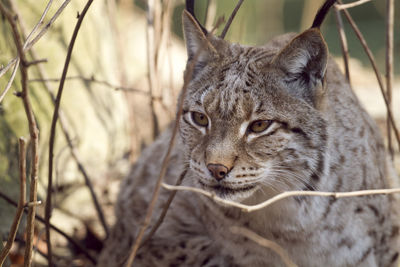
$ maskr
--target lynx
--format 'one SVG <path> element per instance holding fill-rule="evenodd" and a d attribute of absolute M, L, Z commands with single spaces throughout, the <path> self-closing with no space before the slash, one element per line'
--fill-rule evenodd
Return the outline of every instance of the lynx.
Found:
<path fill-rule="evenodd" d="M 183 100 L 183 114 L 179 123 L 179 132 L 165 179 L 166 183 L 174 184 L 178 177 L 187 169 L 183 184 L 207 190 L 222 198 L 248 204 L 257 204 L 285 191 L 295 190 L 342 191 L 389 188 L 390 165 L 387 160 L 384 144 L 376 125 L 360 104 L 343 75 L 328 54 L 328 50 L 319 28 L 329 8 L 336 1 L 328 0 L 319 11 L 311 28 L 300 34 L 287 34 L 277 37 L 263 47 L 250 47 L 228 42 L 207 32 L 194 17 L 193 5 L 183 12 L 183 24 L 188 56 L 188 66 L 194 65 L 192 76 Z M 178 192 L 163 223 L 154 236 L 139 249 L 134 266 L 284 266 L 282 259 L 271 250 L 231 231 L 232 226 L 244 227 L 280 245 L 298 266 L 396 266 L 399 253 L 397 240 L 399 229 L 395 216 L 396 212 L 395 200 L 392 196 L 380 195 L 346 198 L 311 197 L 307 196 L 287 198 L 258 211 L 247 213 L 233 207 L 220 205 L 203 196 L 188 192 Z M 171 134 L 172 126 L 145 150 L 127 178 L 123 181 L 115 209 L 117 221 L 99 259 L 99 266 L 121 266 L 126 263 L 127 257 L 142 222 L 158 176 Z M 152 225 L 162 209 L 169 192 L 162 190 Z"/>

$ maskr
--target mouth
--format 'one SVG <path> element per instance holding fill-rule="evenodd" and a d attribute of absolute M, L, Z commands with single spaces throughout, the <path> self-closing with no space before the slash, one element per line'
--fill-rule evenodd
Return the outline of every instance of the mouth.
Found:
<path fill-rule="evenodd" d="M 248 193 L 256 188 L 256 184 L 249 185 L 238 188 L 233 188 L 225 186 L 221 184 L 213 185 L 209 185 L 199 180 L 199 184 L 205 189 L 214 193 L 218 196 L 224 198 L 232 198 L 232 196 L 237 195 L 242 195 Z"/>

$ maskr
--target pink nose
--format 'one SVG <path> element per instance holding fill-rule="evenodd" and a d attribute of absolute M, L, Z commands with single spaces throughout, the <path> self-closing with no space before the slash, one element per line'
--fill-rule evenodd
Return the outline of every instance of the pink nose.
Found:
<path fill-rule="evenodd" d="M 210 172 L 214 178 L 218 181 L 222 180 L 227 174 L 228 172 L 228 168 L 225 166 L 221 164 L 208 164 L 207 167 Z"/>

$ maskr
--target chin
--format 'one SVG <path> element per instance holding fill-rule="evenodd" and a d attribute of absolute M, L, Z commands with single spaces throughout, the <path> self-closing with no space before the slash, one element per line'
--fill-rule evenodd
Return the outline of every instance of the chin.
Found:
<path fill-rule="evenodd" d="M 209 192 L 214 194 L 219 197 L 223 199 L 237 202 L 241 202 L 247 199 L 253 195 L 257 190 L 258 186 L 254 184 L 245 186 L 238 188 L 232 188 L 228 186 L 222 185 L 224 184 L 209 185 L 205 183 L 202 181 L 198 180 L 198 183 L 201 188 Z"/>

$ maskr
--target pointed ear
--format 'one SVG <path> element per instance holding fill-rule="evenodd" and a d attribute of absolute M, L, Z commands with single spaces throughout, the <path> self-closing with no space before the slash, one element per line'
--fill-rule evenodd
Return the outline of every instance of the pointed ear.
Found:
<path fill-rule="evenodd" d="M 311 28 L 296 37 L 273 58 L 272 63 L 285 73 L 284 81 L 287 85 L 291 93 L 297 97 L 303 99 L 312 105 L 317 106 L 319 99 L 323 94 L 323 88 L 324 78 L 327 66 L 328 56 L 328 50 L 325 42 L 319 30 L 315 28 Z"/>
<path fill-rule="evenodd" d="M 196 56 L 196 61 L 194 71 L 194 75 L 199 71 L 210 61 L 217 55 L 217 51 L 211 43 L 194 17 L 185 9 L 182 16 L 183 22 L 183 28 L 186 44 L 188 56 L 188 62 L 192 61 Z"/>

